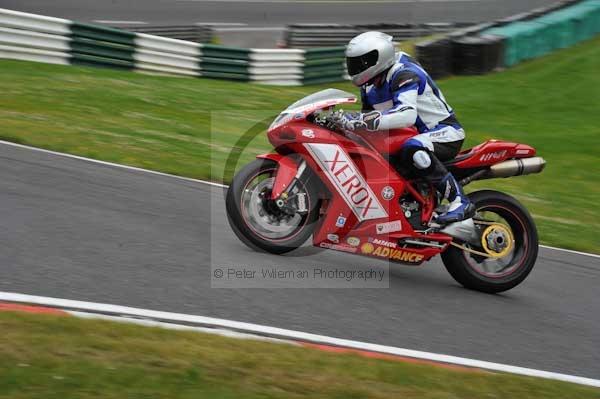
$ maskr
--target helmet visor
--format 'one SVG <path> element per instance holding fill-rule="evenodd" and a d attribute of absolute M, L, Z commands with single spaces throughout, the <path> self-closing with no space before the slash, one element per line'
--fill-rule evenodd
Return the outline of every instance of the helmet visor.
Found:
<path fill-rule="evenodd" d="M 347 57 L 346 62 L 348 73 L 351 77 L 358 74 L 377 64 L 379 56 L 378 50 L 373 50 L 360 56 L 354 57 Z"/>

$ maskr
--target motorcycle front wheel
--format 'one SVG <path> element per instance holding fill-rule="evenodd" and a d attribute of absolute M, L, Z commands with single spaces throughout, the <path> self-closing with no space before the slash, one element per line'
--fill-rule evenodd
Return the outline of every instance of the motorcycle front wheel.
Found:
<path fill-rule="evenodd" d="M 270 195 L 278 165 L 275 161 L 267 159 L 257 159 L 244 167 L 235 176 L 228 190 L 226 198 L 226 207 L 229 224 L 236 235 L 241 241 L 251 248 L 277 254 L 282 254 L 293 250 L 301 246 L 311 235 L 319 215 L 319 203 L 317 191 L 308 178 L 301 178 L 295 181 L 293 188 L 288 190 L 288 196 L 283 205 L 271 199 Z M 310 170 L 306 170 L 304 174 L 309 174 Z"/>
<path fill-rule="evenodd" d="M 477 243 L 455 242 L 455 246 L 451 246 L 441 255 L 445 267 L 455 280 L 467 288 L 488 293 L 496 293 L 512 289 L 523 281 L 531 271 L 537 259 L 538 247 L 538 237 L 535 223 L 526 208 L 513 197 L 497 191 L 485 190 L 468 194 L 477 211 L 473 219 L 478 233 L 479 239 Z"/>

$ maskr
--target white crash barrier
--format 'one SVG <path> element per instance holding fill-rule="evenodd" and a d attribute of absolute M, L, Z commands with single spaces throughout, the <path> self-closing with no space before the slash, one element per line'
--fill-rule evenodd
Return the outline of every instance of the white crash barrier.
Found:
<path fill-rule="evenodd" d="M 190 72 L 199 71 L 198 60 L 197 58 L 165 53 L 142 49 L 136 49 L 134 56 L 136 63 L 154 64 L 154 65 L 170 67 L 177 69 L 185 70 Z"/>
<path fill-rule="evenodd" d="M 70 49 L 69 42 L 69 38 L 65 36 L 42 33 L 10 28 L 0 27 L 0 44 L 6 45 L 28 47 L 53 51 L 68 52 Z"/>
<path fill-rule="evenodd" d="M 37 32 L 42 32 L 63 35 L 69 35 L 71 22 L 68 20 L 26 13 L 4 9 L 0 9 L 0 26 L 9 27 Z"/>
<path fill-rule="evenodd" d="M 0 58 L 12 59 L 45 63 L 68 65 L 70 64 L 70 57 L 68 53 L 54 51 L 42 50 L 25 47 L 5 46 L 0 44 Z"/>
<path fill-rule="evenodd" d="M 197 77 L 201 76 L 200 71 L 195 71 L 173 67 L 171 67 L 149 63 L 141 62 L 137 62 L 135 69 L 136 71 L 143 72 L 148 74 L 171 75 L 175 75 Z"/>
<path fill-rule="evenodd" d="M 250 62 L 248 69 L 251 81 L 262 84 L 288 86 L 297 86 L 302 85 L 304 58 L 304 50 L 290 49 L 252 49 L 249 56 Z"/>
<path fill-rule="evenodd" d="M 185 56 L 194 57 L 201 57 L 201 50 L 202 44 L 180 40 L 139 33 L 136 33 L 135 42 L 136 48 L 168 53 Z"/>
<path fill-rule="evenodd" d="M 250 67 L 249 72 L 252 76 L 255 75 L 302 75 L 302 68 L 294 67 Z"/>
<path fill-rule="evenodd" d="M 255 61 L 267 61 L 290 62 L 304 62 L 304 50 L 296 49 L 251 49 L 250 60 Z"/>
<path fill-rule="evenodd" d="M 81 25 L 68 20 L 26 13 L 4 9 L 0 9 L 0 58 L 4 58 L 58 64 L 71 64 L 82 60 L 93 64 L 95 58 L 100 58 L 99 65 L 123 65 L 123 51 L 130 51 L 134 62 L 126 61 L 126 66 L 135 70 L 148 73 L 194 76 L 202 76 L 202 68 L 203 44 L 134 32 L 133 46 L 123 46 L 120 41 L 113 42 L 111 38 L 120 35 L 115 29 L 98 26 L 94 27 L 86 27 L 87 31 L 97 33 L 97 37 L 81 36 Z M 299 49 L 235 49 L 218 46 L 211 46 L 211 71 L 207 75 L 228 75 L 232 64 L 240 71 L 233 72 L 238 79 L 240 74 L 251 81 L 264 84 L 283 85 L 300 85 L 304 83 L 305 67 L 307 51 Z M 223 64 L 223 71 L 214 70 L 215 65 Z M 122 32 L 125 37 L 130 37 L 128 33 Z M 116 58 L 113 64 L 111 57 Z M 88 42 L 92 43 L 85 47 Z"/>

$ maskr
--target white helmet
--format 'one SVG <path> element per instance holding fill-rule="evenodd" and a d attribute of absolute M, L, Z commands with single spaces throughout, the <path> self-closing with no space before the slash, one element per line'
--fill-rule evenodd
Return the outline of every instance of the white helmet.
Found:
<path fill-rule="evenodd" d="M 349 43 L 345 52 L 347 69 L 353 84 L 357 86 L 361 86 L 389 68 L 395 63 L 395 49 L 391 36 L 381 32 L 373 31 L 369 31 L 361 34 L 353 38 Z"/>

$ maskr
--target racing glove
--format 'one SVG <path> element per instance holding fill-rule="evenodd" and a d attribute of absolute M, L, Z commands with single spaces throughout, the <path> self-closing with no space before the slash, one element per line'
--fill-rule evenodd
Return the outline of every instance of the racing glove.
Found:
<path fill-rule="evenodd" d="M 345 112 L 342 116 L 340 121 L 340 125 L 345 129 L 350 131 L 354 131 L 358 130 L 365 129 L 369 131 L 374 131 L 378 130 L 379 125 L 381 117 L 381 113 L 378 111 L 372 111 L 367 113 L 351 112 Z"/>

